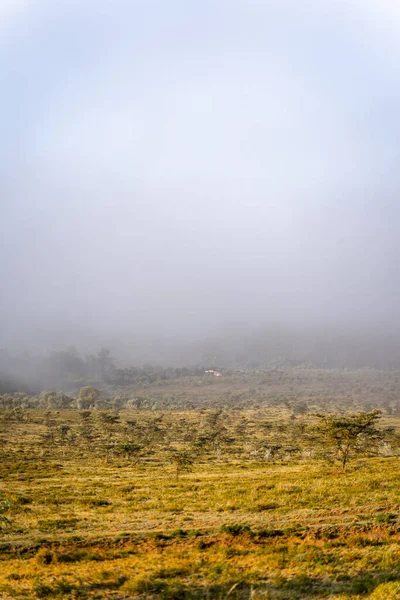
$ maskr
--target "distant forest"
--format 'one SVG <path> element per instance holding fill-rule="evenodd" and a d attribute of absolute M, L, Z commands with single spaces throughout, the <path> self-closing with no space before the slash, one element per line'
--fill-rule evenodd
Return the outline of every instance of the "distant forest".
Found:
<path fill-rule="evenodd" d="M 73 347 L 42 355 L 10 353 L 7 349 L 0 350 L 0 393 L 26 392 L 36 394 L 45 389 L 53 388 L 74 390 L 86 385 L 101 386 L 115 386 L 146 385 L 179 377 L 202 375 L 205 369 L 246 370 L 268 369 L 303 366 L 310 368 L 337 369 L 357 369 L 365 367 L 377 369 L 400 369 L 400 335 L 336 333 L 332 334 L 316 335 L 275 330 L 254 335 L 231 335 L 220 339 L 191 343 L 152 343 L 132 356 L 121 355 L 117 348 L 118 360 L 107 347 L 92 354 L 84 355 Z"/>
<path fill-rule="evenodd" d="M 103 348 L 96 354 L 82 357 L 74 347 L 53 353 L 45 357 L 33 357 L 27 354 L 22 356 L 14 357 L 3 351 L 1 360 L 0 377 L 0 394 L 8 393 L 21 392 L 36 394 L 47 388 L 56 388 L 74 390 L 86 385 L 105 386 L 144 385 L 179 377 L 204 374 L 204 369 L 200 367 L 184 367 L 180 368 L 146 365 L 135 367 L 118 368 L 115 360 L 108 349 Z"/>

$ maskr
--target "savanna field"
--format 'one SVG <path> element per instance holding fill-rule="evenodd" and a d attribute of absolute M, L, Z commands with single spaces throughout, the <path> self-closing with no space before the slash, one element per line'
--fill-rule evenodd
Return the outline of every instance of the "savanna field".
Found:
<path fill-rule="evenodd" d="M 0 600 L 400 600 L 400 0 L 0 0 L 0 284 Z"/>
<path fill-rule="evenodd" d="M 400 423 L 395 404 L 374 415 L 370 399 L 364 408 L 358 399 L 350 407 L 352 414 L 372 414 L 376 429 L 368 430 L 363 444 L 359 435 L 343 468 L 336 442 L 320 414 L 323 402 L 311 405 L 308 392 L 256 408 L 199 408 L 188 410 L 149 410 L 104 408 L 88 410 L 17 406 L 1 409 L 0 548 L 0 599 L 56 598 L 144 598 L 186 599 L 196 598 L 347 599 L 368 598 L 378 600 L 400 598 L 400 472 L 398 435 Z M 346 414 L 336 397 L 334 406 L 327 404 L 327 412 Z"/>

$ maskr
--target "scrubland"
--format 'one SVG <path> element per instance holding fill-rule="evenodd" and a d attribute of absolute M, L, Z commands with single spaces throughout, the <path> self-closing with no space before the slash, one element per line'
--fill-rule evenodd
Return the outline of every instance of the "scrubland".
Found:
<path fill-rule="evenodd" d="M 286 406 L 272 409 L 164 411 L 48 411 L 36 409 L 3 410 L 1 425 L 1 459 L 2 527 L 0 535 L 0 597 L 5 599 L 52 598 L 155 598 L 174 599 L 209 598 L 334 599 L 365 598 L 388 600 L 400 597 L 400 465 L 396 448 L 353 456 L 346 471 L 318 445 L 309 431 L 313 420 L 312 414 L 295 415 Z M 382 425 L 396 432 L 400 423 L 396 416 L 383 414 Z"/>

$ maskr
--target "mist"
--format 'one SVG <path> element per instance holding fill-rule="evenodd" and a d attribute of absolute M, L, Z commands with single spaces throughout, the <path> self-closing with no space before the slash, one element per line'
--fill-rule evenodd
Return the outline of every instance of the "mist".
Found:
<path fill-rule="evenodd" d="M 364 344 L 367 338 L 384 340 L 398 333 L 399 275 L 398 203 L 400 10 L 393 2 L 350 0 L 346 3 L 240 0 L 193 3 L 155 0 L 73 1 L 22 0 L 3 2 L 0 11 L 0 67 L 2 75 L 0 168 L 1 212 L 1 346 L 15 352 L 56 350 L 73 344 L 85 353 L 106 344 L 117 355 L 167 363 L 189 360 L 186 348 L 213 340 L 234 340 L 235 353 L 242 339 L 273 331 L 306 342 L 352 336 Z"/>

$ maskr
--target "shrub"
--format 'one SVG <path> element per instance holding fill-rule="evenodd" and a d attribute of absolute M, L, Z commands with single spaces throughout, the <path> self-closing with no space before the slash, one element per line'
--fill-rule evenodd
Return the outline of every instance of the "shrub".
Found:
<path fill-rule="evenodd" d="M 251 529 L 248 525 L 238 524 L 223 524 L 220 529 L 221 533 L 226 533 L 233 536 L 237 536 L 244 533 L 251 533 Z"/>
<path fill-rule="evenodd" d="M 41 531 L 55 531 L 61 529 L 67 529 L 73 527 L 77 524 L 78 520 L 77 518 L 64 518 L 66 519 L 46 520 L 38 520 L 38 526 Z"/>
<path fill-rule="evenodd" d="M 386 524 L 391 523 L 396 520 L 397 516 L 396 514 L 388 513 L 384 513 L 376 516 L 375 520 L 378 523 Z"/>
<path fill-rule="evenodd" d="M 256 505 L 253 509 L 253 511 L 257 512 L 261 512 L 266 511 L 273 510 L 277 508 L 279 508 L 279 504 L 272 502 L 271 503 L 261 504 Z"/>

